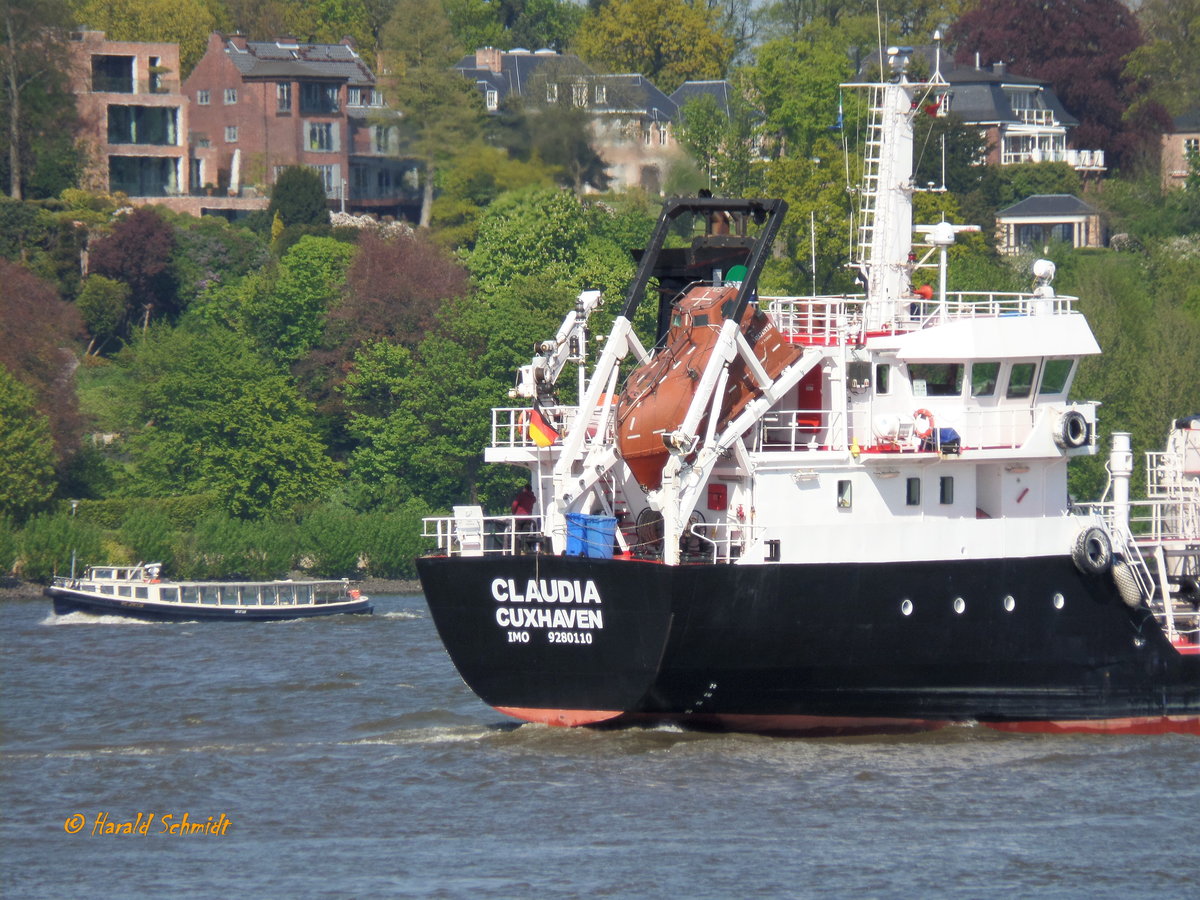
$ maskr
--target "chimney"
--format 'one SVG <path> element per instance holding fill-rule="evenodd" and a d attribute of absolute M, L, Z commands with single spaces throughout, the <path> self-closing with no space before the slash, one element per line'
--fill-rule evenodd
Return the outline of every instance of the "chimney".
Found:
<path fill-rule="evenodd" d="M 1003 76 L 1005 74 L 1006 64 L 1003 62 L 995 62 L 992 66 L 993 73 L 999 75 Z"/>
<path fill-rule="evenodd" d="M 486 69 L 497 74 L 502 71 L 502 51 L 491 47 L 477 49 L 475 54 L 476 66 L 478 68 Z"/>
<path fill-rule="evenodd" d="M 228 40 L 233 46 L 239 50 L 244 51 L 247 49 L 247 39 L 245 34 L 239 32 L 229 36 Z"/>

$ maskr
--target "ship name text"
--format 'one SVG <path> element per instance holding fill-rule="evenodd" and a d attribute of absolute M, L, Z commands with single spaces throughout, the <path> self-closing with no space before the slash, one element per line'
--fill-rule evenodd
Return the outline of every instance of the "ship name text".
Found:
<path fill-rule="evenodd" d="M 593 580 L 583 582 L 564 579 L 528 579 L 523 592 L 519 591 L 515 579 L 496 578 L 492 582 L 492 595 L 497 602 L 525 603 L 560 603 L 601 604 L 601 598 Z"/>

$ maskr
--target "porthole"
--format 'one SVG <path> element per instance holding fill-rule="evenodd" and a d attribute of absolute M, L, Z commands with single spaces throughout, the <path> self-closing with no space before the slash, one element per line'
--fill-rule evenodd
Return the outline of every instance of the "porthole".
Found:
<path fill-rule="evenodd" d="M 1008 612 L 1012 612 L 1015 608 L 1015 599 L 1010 595 L 1006 595 L 1003 601 L 1004 609 Z"/>
<path fill-rule="evenodd" d="M 956 614 L 962 614 L 965 610 L 965 600 L 961 597 L 956 597 L 953 603 L 953 607 Z"/>
<path fill-rule="evenodd" d="M 1056 609 L 1062 609 L 1065 604 L 1065 600 L 1064 596 L 1060 593 L 1055 593 L 1053 597 L 1053 604 Z"/>
<path fill-rule="evenodd" d="M 903 615 L 907 617 L 911 615 L 913 611 L 913 603 L 907 598 L 902 601 L 900 608 Z"/>

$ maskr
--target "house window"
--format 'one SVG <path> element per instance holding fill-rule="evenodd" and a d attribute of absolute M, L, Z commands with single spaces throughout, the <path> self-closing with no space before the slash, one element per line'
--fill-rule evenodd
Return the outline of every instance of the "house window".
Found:
<path fill-rule="evenodd" d="M 334 133 L 332 123 L 310 122 L 308 128 L 308 149 L 312 151 L 327 152 L 334 150 Z"/>
<path fill-rule="evenodd" d="M 597 105 L 606 104 L 606 86 L 601 84 L 596 84 L 594 91 L 594 101 Z"/>
<path fill-rule="evenodd" d="M 558 99 L 558 95 L 557 84 L 547 83 L 546 100 L 547 103 L 556 103 Z"/>
<path fill-rule="evenodd" d="M 153 93 L 162 92 L 164 88 L 162 79 L 163 69 L 161 65 L 161 57 L 152 57 L 149 58 L 148 76 L 149 74 L 149 92 Z"/>
<path fill-rule="evenodd" d="M 488 89 L 485 93 L 486 108 L 490 111 L 495 111 L 498 107 L 498 92 L 493 89 Z"/>
<path fill-rule="evenodd" d="M 1200 138 L 1185 138 L 1183 141 L 1183 148 L 1184 156 L 1188 157 L 1195 154 L 1200 154 Z"/>
<path fill-rule="evenodd" d="M 277 102 L 277 112 L 290 112 L 292 107 L 292 103 L 291 84 L 286 82 L 280 82 L 276 84 Z"/>
<path fill-rule="evenodd" d="M 178 109 L 170 107 L 152 107 L 112 104 L 107 107 L 107 136 L 109 144 L 133 144 L 171 146 L 178 145 Z"/>
<path fill-rule="evenodd" d="M 236 143 L 238 140 L 238 126 L 225 126 L 225 143 Z"/>
<path fill-rule="evenodd" d="M 305 113 L 328 114 L 335 114 L 339 112 L 339 87 L 337 83 L 323 82 L 302 82 L 301 87 L 301 112 Z"/>
<path fill-rule="evenodd" d="M 92 91 L 111 93 L 134 93 L 134 58 L 130 56 L 122 56 L 97 54 L 91 57 L 92 71 Z"/>
<path fill-rule="evenodd" d="M 839 480 L 837 484 L 837 505 L 839 509 L 850 509 L 852 506 L 852 482 L 849 480 Z"/>
<path fill-rule="evenodd" d="M 910 477 L 906 479 L 906 505 L 912 507 L 919 507 L 921 504 L 921 481 L 919 477 Z"/>
<path fill-rule="evenodd" d="M 939 502 L 944 505 L 952 505 L 954 501 L 954 480 L 952 476 L 942 476 L 940 479 L 939 496 Z"/>
<path fill-rule="evenodd" d="M 389 147 L 389 128 L 382 126 L 373 126 L 373 145 L 376 153 L 387 154 Z"/>
<path fill-rule="evenodd" d="M 668 127 L 665 125 L 660 125 L 658 130 L 659 146 L 666 146 L 668 142 Z"/>
<path fill-rule="evenodd" d="M 588 92 L 586 83 L 579 82 L 572 85 L 572 101 L 574 106 L 579 107 L 585 107 L 587 104 L 587 96 Z"/>
<path fill-rule="evenodd" d="M 652 135 L 651 133 L 654 127 L 653 125 L 647 125 L 644 127 L 643 136 L 644 142 L 646 146 L 650 146 L 652 139 Z"/>
<path fill-rule="evenodd" d="M 205 89 L 197 91 L 196 99 L 198 105 L 210 105 L 210 91 Z"/>
<path fill-rule="evenodd" d="M 322 181 L 324 189 L 327 195 L 333 195 L 337 187 L 337 167 L 333 165 L 318 165 L 313 167 L 320 177 Z"/>
<path fill-rule="evenodd" d="M 237 103 L 238 96 L 238 92 L 236 88 L 226 88 L 224 91 L 224 105 L 232 105 Z"/>

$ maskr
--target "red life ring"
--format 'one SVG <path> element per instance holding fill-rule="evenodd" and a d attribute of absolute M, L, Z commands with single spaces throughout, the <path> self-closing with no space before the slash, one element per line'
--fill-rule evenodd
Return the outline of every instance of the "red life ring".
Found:
<path fill-rule="evenodd" d="M 917 410 L 913 413 L 914 423 L 914 436 L 923 440 L 930 437 L 934 433 L 935 423 L 933 414 L 927 409 L 922 408 Z M 923 430 L 917 430 L 917 420 L 924 419 L 927 423 L 927 427 Z"/>

